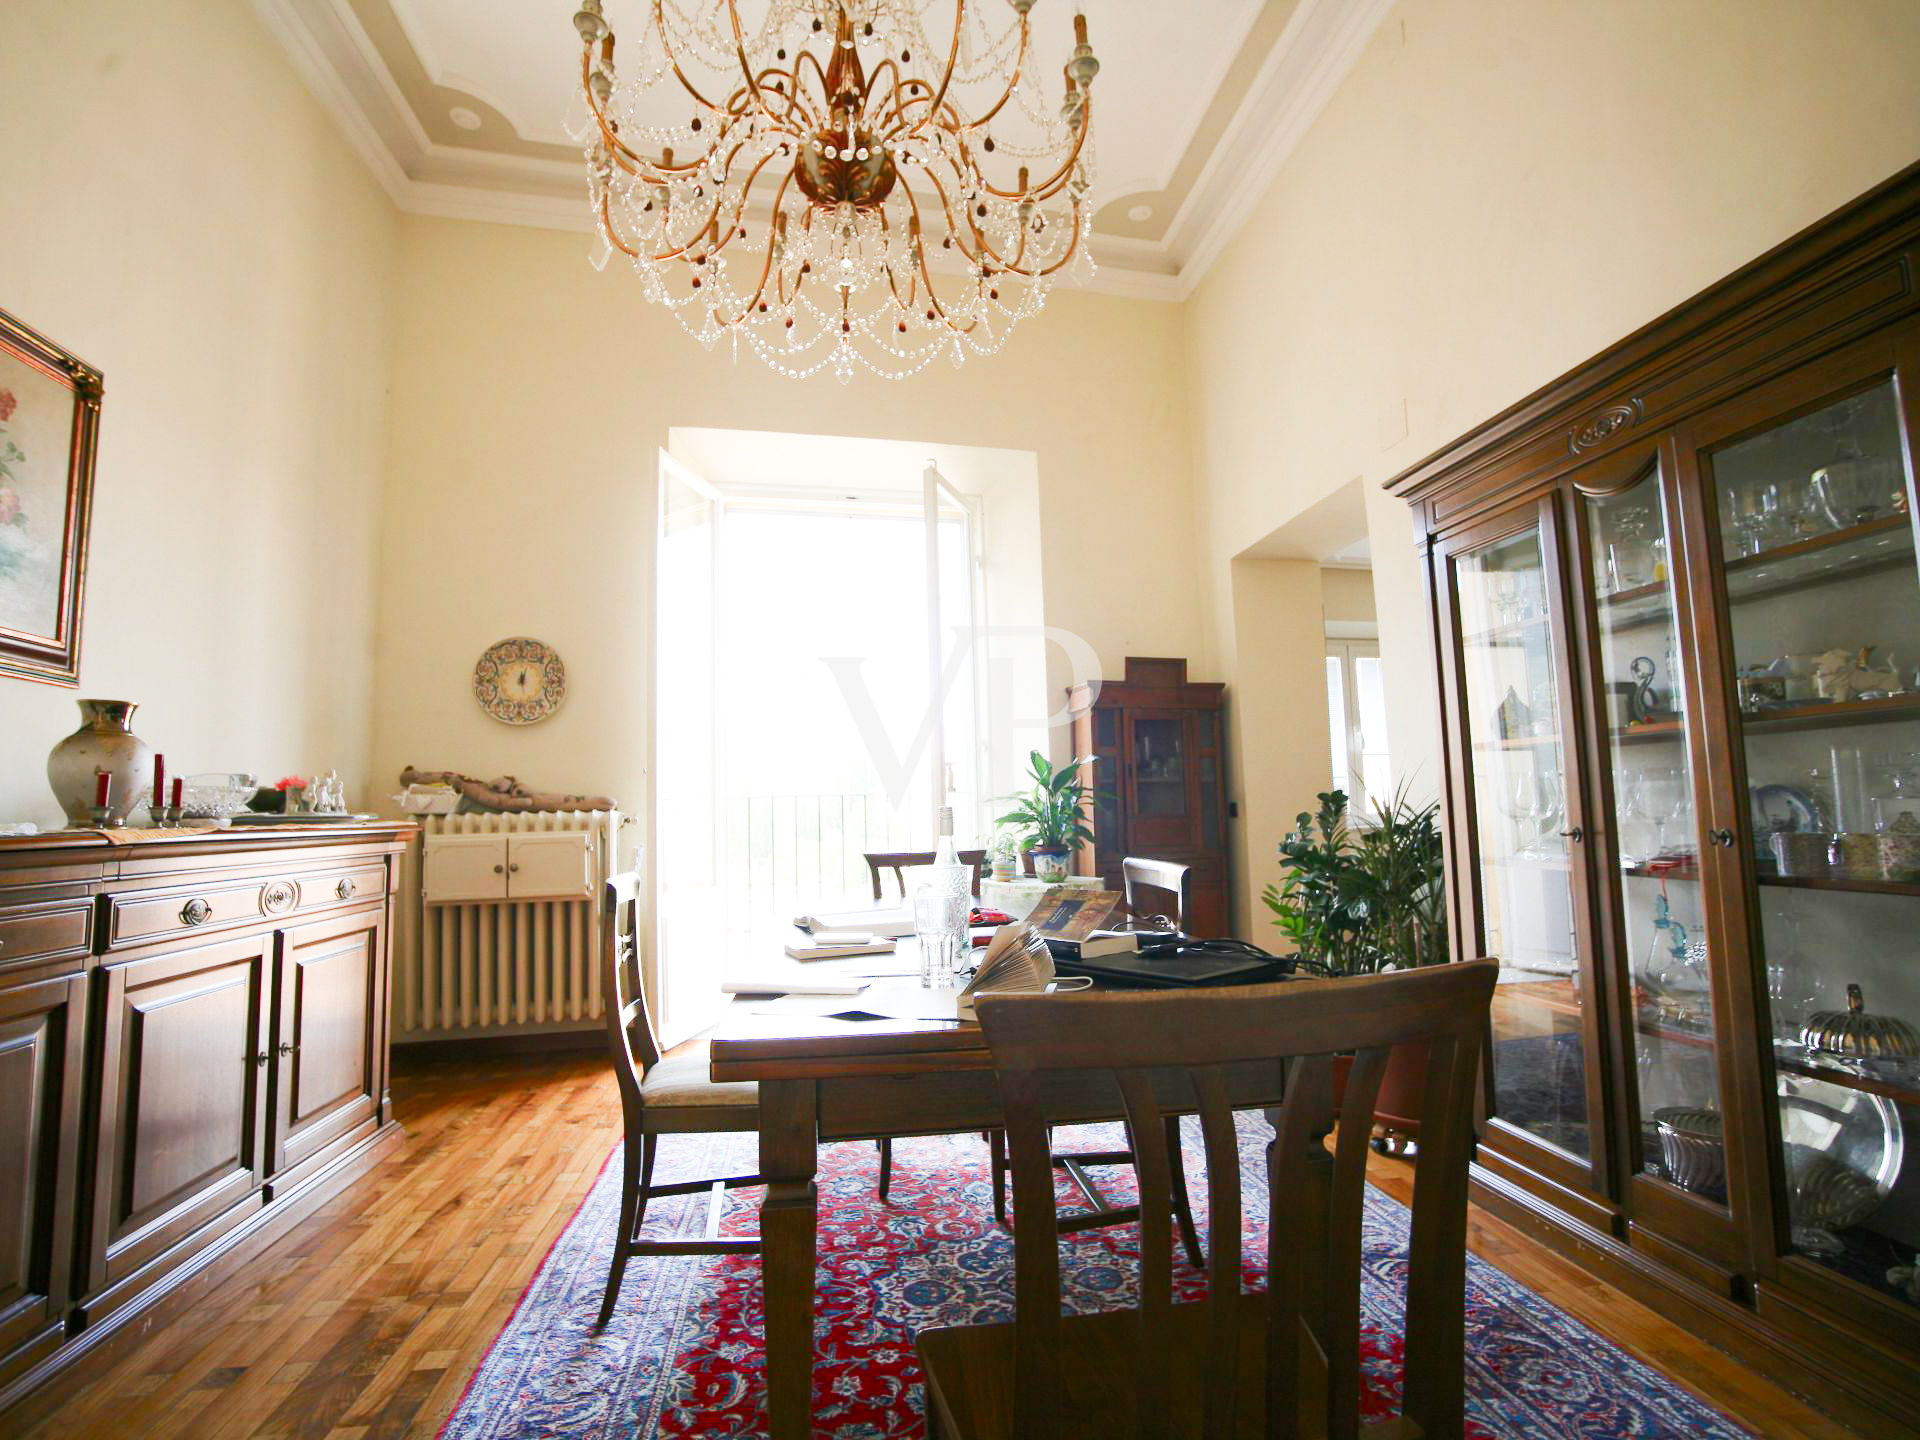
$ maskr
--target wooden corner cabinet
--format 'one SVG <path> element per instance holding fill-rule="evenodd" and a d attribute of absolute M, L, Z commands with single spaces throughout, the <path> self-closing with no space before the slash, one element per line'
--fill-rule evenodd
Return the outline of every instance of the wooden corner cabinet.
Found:
<path fill-rule="evenodd" d="M 393 1126 L 387 1090 L 389 949 L 394 879 L 411 824 L 177 834 L 149 832 L 109 840 L 89 831 L 0 839 L 0 1411 L 299 1197 L 327 1194 Z"/>
<path fill-rule="evenodd" d="M 1076 756 L 1094 756 L 1090 784 L 1097 793 L 1093 806 L 1094 842 L 1077 854 L 1077 873 L 1100 876 L 1110 889 L 1121 889 L 1121 861 L 1130 856 L 1172 861 L 1190 866 L 1191 903 L 1186 929 L 1200 936 L 1225 936 L 1231 928 L 1227 867 L 1224 685 L 1188 681 L 1185 659 L 1127 657 L 1124 681 L 1075 686 L 1069 693 Z"/>
<path fill-rule="evenodd" d="M 1915 1435 L 1920 1410 L 1920 824 L 1920 609 L 1915 462 L 1920 446 L 1920 166 L 1916 166 L 1390 482 L 1411 505 L 1430 587 L 1442 690 L 1449 878 L 1457 955 L 1500 958 L 1475 1198 L 1873 1435 Z"/>

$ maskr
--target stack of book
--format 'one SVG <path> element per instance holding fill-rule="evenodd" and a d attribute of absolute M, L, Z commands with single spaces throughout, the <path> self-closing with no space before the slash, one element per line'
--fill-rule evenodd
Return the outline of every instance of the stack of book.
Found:
<path fill-rule="evenodd" d="M 794 960 L 809 961 L 894 952 L 896 948 L 896 939 L 867 932 L 820 930 L 789 942 L 785 945 L 785 953 Z"/>

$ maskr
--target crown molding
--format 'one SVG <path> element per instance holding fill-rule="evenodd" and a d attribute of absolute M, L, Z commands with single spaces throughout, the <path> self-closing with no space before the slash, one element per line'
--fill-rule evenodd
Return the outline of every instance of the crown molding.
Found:
<path fill-rule="evenodd" d="M 399 211 L 422 216 L 592 233 L 582 176 L 574 165 L 436 144 L 429 138 L 346 0 L 252 0 L 253 9 Z M 1097 269 L 1091 280 L 1062 280 L 1060 288 L 1168 302 L 1186 300 L 1238 230 L 1351 68 L 1396 0 L 1302 0 L 1162 241 L 1094 233 L 1092 247 Z"/>
<path fill-rule="evenodd" d="M 1302 0 L 1168 231 L 1164 243 L 1181 284 L 1181 299 L 1188 297 L 1251 215 L 1294 150 L 1348 74 L 1397 0 Z"/>

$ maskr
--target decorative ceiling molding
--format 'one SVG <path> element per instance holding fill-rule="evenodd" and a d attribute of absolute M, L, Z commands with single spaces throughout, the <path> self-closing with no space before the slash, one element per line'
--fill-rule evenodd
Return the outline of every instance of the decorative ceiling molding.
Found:
<path fill-rule="evenodd" d="M 592 233 L 582 164 L 438 144 L 427 134 L 348 0 L 252 0 L 254 10 L 288 54 L 304 82 L 334 118 L 398 209 L 411 214 Z M 1172 301 L 1187 299 L 1241 226 L 1360 55 L 1396 0 L 1300 0 L 1161 241 L 1094 232 L 1095 277 L 1080 288 L 1127 297 Z"/>
<path fill-rule="evenodd" d="M 1181 299 L 1191 293 L 1267 192 L 1283 166 L 1345 78 L 1397 0 L 1302 0 L 1255 80 L 1248 95 L 1167 234 L 1165 247 L 1181 282 Z"/>

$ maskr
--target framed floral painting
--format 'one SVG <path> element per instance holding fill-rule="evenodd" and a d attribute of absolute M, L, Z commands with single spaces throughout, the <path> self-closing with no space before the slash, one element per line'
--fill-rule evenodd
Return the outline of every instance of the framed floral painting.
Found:
<path fill-rule="evenodd" d="M 0 674 L 68 685 L 77 684 L 89 512 L 103 383 L 100 372 L 0 311 Z"/>

